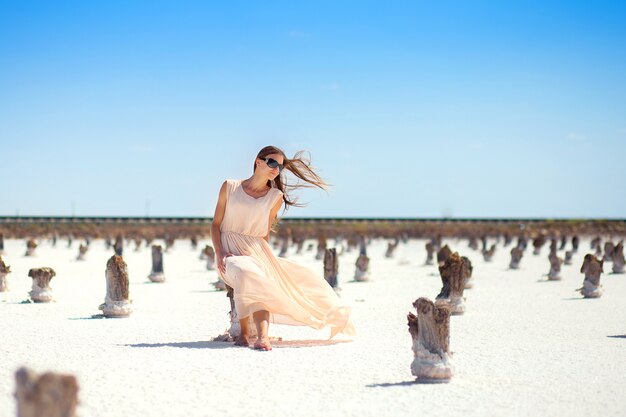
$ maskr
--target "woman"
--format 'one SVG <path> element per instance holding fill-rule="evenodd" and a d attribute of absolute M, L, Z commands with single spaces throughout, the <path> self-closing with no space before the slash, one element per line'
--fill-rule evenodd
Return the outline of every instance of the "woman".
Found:
<path fill-rule="evenodd" d="M 304 325 L 319 329 L 328 325 L 331 329 L 331 338 L 340 332 L 350 335 L 356 334 L 350 319 L 350 307 L 341 306 L 336 293 L 325 280 L 309 269 L 287 260 L 275 256 L 268 243 L 271 228 L 283 203 L 287 206 L 298 206 L 286 189 L 315 186 L 324 189 L 327 185 L 300 156 L 301 151 L 289 160 L 278 147 L 266 146 L 256 156 L 252 177 L 244 180 L 226 180 L 222 185 L 211 228 L 219 274 L 226 284 L 233 288 L 236 313 L 240 321 L 241 333 L 235 342 L 236 346 L 249 346 L 249 315 L 253 317 L 258 336 L 253 348 L 267 351 L 272 349 L 268 336 L 269 322 L 293 325 Z M 283 169 L 289 171 L 305 183 L 297 186 L 287 186 L 282 176 Z"/>

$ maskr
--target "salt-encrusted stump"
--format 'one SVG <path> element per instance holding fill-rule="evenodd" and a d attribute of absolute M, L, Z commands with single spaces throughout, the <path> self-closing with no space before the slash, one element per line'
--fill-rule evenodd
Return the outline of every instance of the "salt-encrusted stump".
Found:
<path fill-rule="evenodd" d="M 53 298 L 52 290 L 49 285 L 50 281 L 56 274 L 56 272 L 52 268 L 46 267 L 40 268 L 33 268 L 29 270 L 28 276 L 32 278 L 32 288 L 29 294 L 33 302 L 50 302 Z"/>
<path fill-rule="evenodd" d="M 555 238 L 552 238 L 550 242 L 550 249 L 549 256 L 556 255 L 557 253 L 557 242 Z"/>
<path fill-rule="evenodd" d="M 330 284 L 332 288 L 336 289 L 338 285 L 338 259 L 335 247 L 325 250 L 323 265 L 324 269 L 324 277 L 326 281 Z"/>
<path fill-rule="evenodd" d="M 365 248 L 363 247 L 359 256 L 356 261 L 355 265 L 356 267 L 354 279 L 356 281 L 362 282 L 365 281 L 369 281 L 369 264 L 370 260 L 368 256 L 366 255 Z"/>
<path fill-rule="evenodd" d="M 485 262 L 491 262 L 494 255 L 495 254 L 496 246 L 495 244 L 492 244 L 491 248 L 488 250 L 484 250 L 482 251 L 483 257 Z"/>
<path fill-rule="evenodd" d="M 615 247 L 612 253 L 612 269 L 613 273 L 621 274 L 625 272 L 624 246 L 623 241 L 620 241 Z"/>
<path fill-rule="evenodd" d="M 165 282 L 166 279 L 164 274 L 163 259 L 163 253 L 161 245 L 153 245 L 151 249 L 152 253 L 152 267 L 151 272 L 148 277 L 152 283 L 153 282 L 160 283 Z"/>
<path fill-rule="evenodd" d="M 584 297 L 585 298 L 597 298 L 601 296 L 602 292 L 600 284 L 600 277 L 603 271 L 603 260 L 598 260 L 594 255 L 586 254 L 580 272 L 585 274 L 583 285 L 579 290 Z"/>
<path fill-rule="evenodd" d="M 487 237 L 486 235 L 482 235 L 481 238 L 481 242 L 482 246 L 481 248 L 481 252 L 487 250 Z"/>
<path fill-rule="evenodd" d="M 461 259 L 464 263 L 466 268 L 467 268 L 467 277 L 465 281 L 464 287 L 465 289 L 469 289 L 473 288 L 474 284 L 474 280 L 472 276 L 473 271 L 473 267 L 471 262 L 468 257 L 462 256 Z"/>
<path fill-rule="evenodd" d="M 574 252 L 572 251 L 566 251 L 565 254 L 564 264 L 567 265 L 571 265 L 573 260 L 573 256 Z"/>
<path fill-rule="evenodd" d="M 533 240 L 533 248 L 534 246 L 533 254 L 535 255 L 539 255 L 542 247 L 543 247 L 546 242 L 545 238 L 542 234 L 534 239 Z"/>
<path fill-rule="evenodd" d="M 206 245 L 204 250 L 206 258 L 206 269 L 209 270 L 215 270 L 215 252 L 211 245 Z"/>
<path fill-rule="evenodd" d="M 560 271 L 561 273 L 561 266 L 563 262 L 563 259 L 559 257 L 555 253 L 549 256 L 550 265 L 550 269 L 548 275 L 548 279 L 554 281 L 561 280 Z"/>
<path fill-rule="evenodd" d="M 578 236 L 573 236 L 572 239 L 572 250 L 575 254 L 578 251 L 580 240 Z"/>
<path fill-rule="evenodd" d="M 559 250 L 564 250 L 567 244 L 567 236 L 563 235 L 561 238 L 560 247 L 559 245 Z"/>
<path fill-rule="evenodd" d="M 0 255 L 3 255 L 4 253 L 4 238 L 3 234 L 0 233 Z"/>
<path fill-rule="evenodd" d="M 444 245 L 437 253 L 437 260 L 439 267 L 443 266 L 448 257 L 452 254 L 452 252 L 448 245 Z"/>
<path fill-rule="evenodd" d="M 595 256 L 599 259 L 603 259 L 603 254 L 602 245 L 598 244 L 596 247 L 595 252 Z"/>
<path fill-rule="evenodd" d="M 26 244 L 27 248 L 25 254 L 25 256 L 33 256 L 35 255 L 35 251 L 38 245 L 37 244 L 33 239 L 29 239 Z"/>
<path fill-rule="evenodd" d="M 58 238 L 58 235 L 55 233 L 52 237 L 52 247 L 56 247 L 57 242 Z"/>
<path fill-rule="evenodd" d="M 115 255 L 116 255 L 121 257 L 123 253 L 123 248 L 124 244 L 123 239 L 121 235 L 117 235 L 115 241 L 114 246 L 113 244 Z"/>
<path fill-rule="evenodd" d="M 73 241 L 73 235 L 70 234 L 67 238 L 68 239 L 67 242 L 67 248 L 71 248 Z"/>
<path fill-rule="evenodd" d="M 394 255 L 395 251 L 397 248 L 399 244 L 399 240 L 396 239 L 394 242 L 388 242 L 387 251 L 386 249 L 385 257 L 388 258 L 392 258 Z"/>
<path fill-rule="evenodd" d="M 75 417 L 78 400 L 77 396 L 79 388 L 76 378 L 72 375 L 59 374 L 48 372 L 39 375 L 27 368 L 23 367 L 16 371 L 15 375 L 16 385 L 15 397 L 17 401 L 17 417 Z"/>
<path fill-rule="evenodd" d="M 140 238 L 135 238 L 134 241 L 135 247 L 134 251 L 136 252 L 140 252 L 141 250 L 142 243 L 142 239 Z"/>
<path fill-rule="evenodd" d="M 4 292 L 9 291 L 9 288 L 7 276 L 11 271 L 10 266 L 6 265 L 1 256 L 0 257 L 0 292 Z"/>
<path fill-rule="evenodd" d="M 80 244 L 79 248 L 79 252 L 76 259 L 80 261 L 85 260 L 85 256 L 88 250 L 88 246 L 81 244 Z"/>
<path fill-rule="evenodd" d="M 478 248 L 478 241 L 476 237 L 475 236 L 471 236 L 469 240 L 469 244 L 468 245 L 470 249 L 477 250 Z"/>
<path fill-rule="evenodd" d="M 425 261 L 425 265 L 429 265 L 433 264 L 433 261 L 435 249 L 434 246 L 432 242 L 427 242 L 425 246 L 427 253 L 427 257 Z"/>
<path fill-rule="evenodd" d="M 523 256 L 523 250 L 519 247 L 514 247 L 511 251 L 511 259 L 509 267 L 511 269 L 518 269 L 519 267 L 520 262 Z"/>
<path fill-rule="evenodd" d="M 528 245 L 528 240 L 526 236 L 522 235 L 518 237 L 517 247 L 521 249 L 523 251 L 525 251 Z"/>
<path fill-rule="evenodd" d="M 172 250 L 175 244 L 175 238 L 168 236 L 166 236 L 165 239 L 165 252 L 168 253 Z"/>
<path fill-rule="evenodd" d="M 234 299 L 234 293 L 232 288 L 226 285 L 225 287 L 227 292 L 226 295 L 229 299 L 230 305 L 229 318 L 230 322 L 230 326 L 225 333 L 214 338 L 213 341 L 232 342 L 236 340 L 241 334 L 241 328 L 238 315 L 237 314 Z M 257 334 L 256 327 L 253 320 L 253 316 L 249 315 L 249 323 L 248 325 L 249 331 L 248 338 L 256 338 Z M 271 340 L 277 338 L 270 337 Z"/>
<path fill-rule="evenodd" d="M 281 257 L 287 257 L 287 255 L 289 247 L 289 236 L 285 236 L 280 239 L 280 251 L 278 256 Z"/>
<path fill-rule="evenodd" d="M 613 252 L 615 245 L 610 241 L 606 241 L 604 245 L 604 255 L 603 260 L 606 262 L 612 262 L 613 256 Z"/>
<path fill-rule="evenodd" d="M 198 240 L 196 236 L 192 236 L 190 239 L 191 246 L 192 250 L 197 250 L 198 242 Z"/>
<path fill-rule="evenodd" d="M 594 238 L 590 241 L 590 247 L 591 249 L 595 249 L 599 246 L 601 245 L 601 238 L 598 236 Z"/>
<path fill-rule="evenodd" d="M 457 252 L 453 252 L 446 260 L 443 266 L 439 267 L 440 274 L 443 286 L 440 292 L 435 299 L 439 299 L 447 300 L 450 304 L 451 314 L 456 315 L 462 315 L 465 311 L 465 306 L 463 297 L 463 293 L 465 286 L 465 282 L 469 275 L 468 265 L 463 261 Z"/>
<path fill-rule="evenodd" d="M 318 243 L 316 256 L 315 258 L 316 260 L 320 260 L 324 259 L 327 246 L 327 243 L 325 237 L 319 237 L 318 239 Z"/>
<path fill-rule="evenodd" d="M 505 233 L 504 236 L 504 242 L 503 246 L 507 246 L 512 243 L 512 238 L 510 234 L 509 233 Z"/>
<path fill-rule="evenodd" d="M 128 317 L 132 312 L 131 303 L 129 299 L 129 281 L 127 269 L 127 265 L 121 256 L 115 255 L 108 260 L 105 274 L 106 276 L 106 291 L 105 302 L 98 307 L 102 310 L 105 317 Z"/>
<path fill-rule="evenodd" d="M 451 360 L 452 353 L 449 348 L 450 316 L 451 312 L 450 307 L 446 302 L 438 301 L 434 303 L 427 298 L 422 297 L 416 300 L 413 304 L 417 311 L 417 316 L 410 312 L 407 316 L 409 331 L 412 338 L 412 347 L 414 358 L 411 364 L 411 372 L 419 380 L 446 382 L 451 378 L 454 372 Z"/>

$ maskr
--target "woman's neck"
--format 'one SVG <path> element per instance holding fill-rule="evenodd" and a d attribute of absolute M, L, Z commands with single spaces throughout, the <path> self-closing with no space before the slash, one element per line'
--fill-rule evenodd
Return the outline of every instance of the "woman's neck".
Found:
<path fill-rule="evenodd" d="M 264 178 L 259 175 L 253 174 L 251 177 L 245 180 L 246 186 L 249 189 L 253 191 L 262 191 L 267 189 L 267 182 L 270 181 L 266 178 Z"/>

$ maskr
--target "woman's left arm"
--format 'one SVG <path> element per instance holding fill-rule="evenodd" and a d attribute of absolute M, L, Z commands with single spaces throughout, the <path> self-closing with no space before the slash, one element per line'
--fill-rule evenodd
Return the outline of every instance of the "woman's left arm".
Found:
<path fill-rule="evenodd" d="M 281 192 L 280 197 L 273 207 L 272 208 L 270 212 L 268 226 L 268 231 L 264 239 L 269 242 L 269 238 L 272 226 L 282 205 L 283 200 L 282 198 L 282 194 Z"/>

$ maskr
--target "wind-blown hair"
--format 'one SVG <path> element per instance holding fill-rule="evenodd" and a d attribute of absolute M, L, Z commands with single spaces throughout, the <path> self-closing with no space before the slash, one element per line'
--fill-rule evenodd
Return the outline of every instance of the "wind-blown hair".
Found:
<path fill-rule="evenodd" d="M 291 191 L 302 188 L 319 188 L 327 191 L 329 186 L 315 171 L 311 166 L 310 161 L 310 154 L 305 151 L 298 151 L 292 158 L 288 158 L 280 148 L 273 146 L 266 146 L 259 151 L 257 158 L 264 158 L 271 154 L 280 154 L 284 159 L 283 165 L 284 169 L 273 181 L 268 181 L 268 186 L 279 189 L 283 194 L 283 200 L 285 204 L 285 211 L 289 206 L 302 207 L 306 205 L 298 202 L 298 197 L 291 197 Z M 297 178 L 296 183 L 292 184 L 287 183 L 284 174 L 286 170 L 290 172 Z M 256 160 L 253 169 L 256 170 Z"/>

